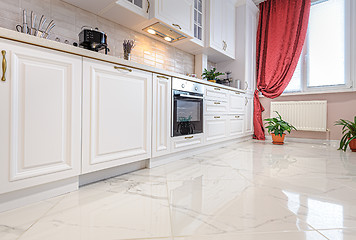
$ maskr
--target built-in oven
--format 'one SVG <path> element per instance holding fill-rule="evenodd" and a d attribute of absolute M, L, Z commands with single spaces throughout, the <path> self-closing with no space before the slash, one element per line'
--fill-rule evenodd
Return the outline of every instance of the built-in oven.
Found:
<path fill-rule="evenodd" d="M 204 89 L 205 91 L 204 85 L 195 82 L 174 78 L 173 77 L 172 84 L 172 137 L 195 134 L 203 133 L 203 111 Z"/>

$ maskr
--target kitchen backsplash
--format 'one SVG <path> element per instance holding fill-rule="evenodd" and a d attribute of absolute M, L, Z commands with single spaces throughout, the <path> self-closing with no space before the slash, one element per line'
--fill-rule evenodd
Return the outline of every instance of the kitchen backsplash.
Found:
<path fill-rule="evenodd" d="M 15 30 L 16 25 L 22 23 L 22 9 L 26 9 L 28 17 L 31 10 L 37 14 L 37 22 L 43 13 L 47 19 L 47 23 L 53 18 L 56 25 L 49 37 L 52 40 L 59 38 L 62 43 L 67 39 L 71 45 L 74 42 L 78 42 L 78 34 L 81 30 L 82 26 L 98 27 L 102 31 L 106 33 L 108 37 L 108 43 L 110 51 L 109 55 L 123 57 L 123 51 L 122 44 L 125 39 L 135 39 L 136 45 L 132 52 L 131 60 L 135 62 L 183 74 L 194 73 L 194 55 L 188 53 L 153 39 L 115 23 L 59 0 L 0 0 L 1 5 L 0 12 L 0 27 Z"/>

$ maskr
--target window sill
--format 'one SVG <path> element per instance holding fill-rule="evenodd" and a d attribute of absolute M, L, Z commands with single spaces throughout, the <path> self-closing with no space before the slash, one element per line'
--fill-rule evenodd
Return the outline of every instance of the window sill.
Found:
<path fill-rule="evenodd" d="M 288 96 L 292 96 L 305 95 L 309 95 L 326 94 L 339 93 L 343 93 L 356 92 L 356 89 L 354 88 L 343 88 L 343 89 L 325 90 L 316 91 L 300 92 L 292 92 L 284 93 L 279 97 Z M 259 97 L 265 98 L 266 97 L 261 94 L 259 94 Z"/>

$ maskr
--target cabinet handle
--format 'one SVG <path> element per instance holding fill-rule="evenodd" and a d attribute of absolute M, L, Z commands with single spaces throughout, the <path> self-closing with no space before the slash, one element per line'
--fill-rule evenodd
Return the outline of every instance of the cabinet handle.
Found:
<path fill-rule="evenodd" d="M 114 69 L 119 70 L 124 70 L 129 72 L 133 72 L 131 71 L 133 70 L 125 67 L 122 67 L 114 66 Z"/>
<path fill-rule="evenodd" d="M 240 116 L 235 116 L 235 118 L 240 118 Z"/>
<path fill-rule="evenodd" d="M 150 4 L 149 0 L 147 0 L 147 8 L 146 13 L 149 13 L 150 5 Z"/>
<path fill-rule="evenodd" d="M 249 101 L 247 97 L 245 97 L 245 107 L 247 105 Z"/>
<path fill-rule="evenodd" d="M 214 116 L 215 119 L 219 119 L 221 117 L 219 116 Z"/>
<path fill-rule="evenodd" d="M 195 136 L 191 136 L 189 137 L 185 137 L 185 139 L 191 139 Z"/>
<path fill-rule="evenodd" d="M 2 68 L 3 74 L 1 80 L 2 81 L 6 81 L 6 74 L 7 66 L 6 55 L 6 51 L 4 50 L 1 51 L 3 57 L 2 64 Z"/>
<path fill-rule="evenodd" d="M 180 30 L 183 28 L 179 27 L 181 26 L 177 24 L 173 24 L 171 25 L 179 29 Z"/>
<path fill-rule="evenodd" d="M 222 90 L 219 88 L 214 88 L 214 90 L 218 91 Z"/>
<path fill-rule="evenodd" d="M 239 92 L 235 92 L 235 94 L 240 95 L 238 94 L 242 94 Z"/>
<path fill-rule="evenodd" d="M 157 78 L 162 78 L 168 80 L 169 80 L 169 77 L 163 76 L 159 76 L 158 74 Z"/>
<path fill-rule="evenodd" d="M 214 102 L 215 105 L 220 105 L 222 103 L 218 102 Z"/>
<path fill-rule="evenodd" d="M 226 41 L 223 40 L 223 49 L 225 52 L 227 48 L 227 44 Z"/>
<path fill-rule="evenodd" d="M 245 85 L 245 90 L 247 90 L 249 86 L 247 81 L 245 81 L 246 87 Z"/>

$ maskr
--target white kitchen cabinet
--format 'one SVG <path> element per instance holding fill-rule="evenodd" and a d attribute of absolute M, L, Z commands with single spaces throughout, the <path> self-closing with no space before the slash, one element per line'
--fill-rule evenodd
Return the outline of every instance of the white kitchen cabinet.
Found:
<path fill-rule="evenodd" d="M 224 114 L 228 113 L 229 107 L 228 102 L 224 101 L 214 100 L 205 100 L 204 105 L 205 106 L 204 113 L 207 114 L 216 114 L 214 113 Z"/>
<path fill-rule="evenodd" d="M 171 143 L 172 147 L 171 148 L 172 152 L 176 152 L 191 149 L 196 148 L 202 146 L 204 142 L 204 134 L 196 134 L 194 135 L 180 136 L 171 138 Z"/>
<path fill-rule="evenodd" d="M 247 93 L 253 93 L 255 89 L 256 75 L 256 40 L 258 21 L 258 9 L 254 3 L 250 0 L 243 0 L 238 3 L 237 10 L 237 30 L 239 35 L 237 37 L 237 48 L 238 48 L 236 57 L 242 60 L 240 66 L 238 66 L 237 71 L 238 76 L 234 76 L 241 80 L 242 80 L 243 86 Z"/>
<path fill-rule="evenodd" d="M 244 115 L 230 115 L 228 116 L 229 126 L 228 137 L 232 137 L 231 138 L 242 136 L 244 133 Z"/>
<path fill-rule="evenodd" d="M 219 62 L 231 59 L 235 59 L 235 0 L 227 0 L 223 1 L 219 0 L 208 0 L 209 10 L 208 19 L 207 43 L 207 47 L 213 51 L 208 51 L 209 59 L 214 62 Z"/>
<path fill-rule="evenodd" d="M 130 28 L 134 27 L 149 19 L 150 3 L 151 0 L 118 0 L 113 2 L 100 11 L 98 15 L 111 21 L 115 22 L 124 26 Z"/>
<path fill-rule="evenodd" d="M 205 99 L 214 100 L 228 101 L 229 95 L 229 91 L 225 89 L 219 87 L 207 86 L 206 85 L 205 95 Z"/>
<path fill-rule="evenodd" d="M 82 169 L 82 173 L 88 173 L 94 171 L 117 166 L 150 158 L 151 152 L 151 122 L 152 100 L 152 73 L 147 72 L 107 63 L 84 58 L 83 63 L 83 140 L 82 154 L 83 156 Z"/>
<path fill-rule="evenodd" d="M 77 0 L 63 0 L 63 1 L 95 14 L 129 28 L 133 28 L 136 26 L 149 19 L 149 13 L 152 0 L 103 0 L 99 1 Z M 93 27 L 98 27 L 96 26 L 90 26 Z"/>
<path fill-rule="evenodd" d="M 170 152 L 171 144 L 171 120 L 172 116 L 171 111 L 171 77 L 166 76 L 162 75 L 154 74 L 153 81 L 153 105 L 152 138 L 152 157 L 156 157 L 171 153 Z"/>
<path fill-rule="evenodd" d="M 210 143 L 226 140 L 226 138 L 228 135 L 228 125 L 227 116 L 217 114 L 213 116 L 204 116 L 204 125 L 205 143 L 209 144 Z"/>
<path fill-rule="evenodd" d="M 235 33 L 236 43 L 236 59 L 233 61 L 228 61 L 222 62 L 217 64 L 217 71 L 222 72 L 232 71 L 232 78 L 236 79 L 241 81 L 241 88 L 245 90 L 248 93 L 253 93 L 255 89 L 256 83 L 256 40 L 258 21 L 258 13 L 259 11 L 255 4 L 250 0 L 238 0 L 236 10 L 236 29 Z"/>
<path fill-rule="evenodd" d="M 233 114 L 238 113 L 244 113 L 245 107 L 245 94 L 242 93 L 237 91 L 229 91 L 229 113 Z"/>
<path fill-rule="evenodd" d="M 81 57 L 1 39 L 0 42 L 1 50 L 7 53 L 1 59 L 8 68 L 0 73 L 6 78 L 0 82 L 0 193 L 5 193 L 80 175 L 81 147 L 81 75 L 82 71 Z"/>
<path fill-rule="evenodd" d="M 153 8 L 150 12 L 150 18 L 152 18 L 151 22 L 155 23 L 156 20 L 160 21 L 169 26 L 181 32 L 188 37 L 194 37 L 194 0 L 156 0 L 151 3 Z"/>
<path fill-rule="evenodd" d="M 253 99 L 253 95 L 246 95 L 245 98 L 245 119 L 244 123 L 245 127 L 244 132 L 245 135 L 249 135 L 253 134 Z"/>

